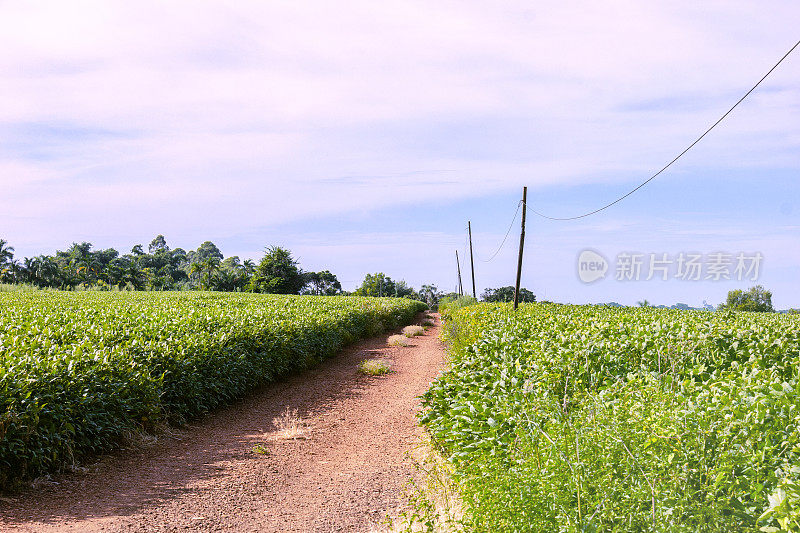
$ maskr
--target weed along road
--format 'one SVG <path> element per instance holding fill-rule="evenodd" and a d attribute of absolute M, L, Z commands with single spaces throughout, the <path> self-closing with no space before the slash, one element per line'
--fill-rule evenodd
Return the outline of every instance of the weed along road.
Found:
<path fill-rule="evenodd" d="M 443 365 L 444 355 L 438 336 L 438 316 L 435 324 L 421 336 L 409 338 L 408 346 L 387 346 L 388 333 L 356 344 L 338 355 L 305 372 L 264 387 L 240 401 L 223 408 L 181 430 L 148 443 L 106 457 L 82 471 L 36 482 L 32 487 L 0 499 L 0 530 L 10 531 L 364 531 L 376 526 L 402 506 L 406 482 L 414 473 L 406 453 L 415 447 L 421 434 L 415 415 L 420 407 L 418 396 L 424 393 Z M 389 373 L 372 376 L 359 369 L 359 362 L 378 358 L 378 368 L 389 367 Z"/>

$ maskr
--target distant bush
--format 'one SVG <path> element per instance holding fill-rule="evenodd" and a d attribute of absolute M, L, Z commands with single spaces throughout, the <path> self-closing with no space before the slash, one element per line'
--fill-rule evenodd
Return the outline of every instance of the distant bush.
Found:
<path fill-rule="evenodd" d="M 774 310 L 771 299 L 772 295 L 771 291 L 766 290 L 763 286 L 757 285 L 746 291 L 738 290 L 729 291 L 726 302 L 721 304 L 718 308 L 719 311 L 740 311 L 763 312 L 773 312 Z"/>
<path fill-rule="evenodd" d="M 513 302 L 515 295 L 515 286 L 507 286 L 495 289 L 491 288 L 485 289 L 481 296 L 482 300 L 486 302 L 491 302 L 495 303 L 500 302 Z M 536 301 L 536 296 L 530 290 L 520 287 L 518 301 L 520 303 L 531 303 Z"/>

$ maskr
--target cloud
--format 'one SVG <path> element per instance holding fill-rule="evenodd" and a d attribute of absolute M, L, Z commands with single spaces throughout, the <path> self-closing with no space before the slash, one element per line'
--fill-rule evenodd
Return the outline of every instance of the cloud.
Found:
<path fill-rule="evenodd" d="M 340 3 L 242 2 L 30 2 L 0 5 L 0 187 L 0 229 L 16 241 L 60 246 L 81 236 L 97 240 L 114 235 L 138 240 L 159 233 L 200 241 L 305 220 L 502 194 L 526 184 L 535 189 L 591 184 L 625 185 L 636 182 L 668 161 L 725 111 L 796 39 L 797 4 L 776 0 L 767 7 L 742 1 L 656 4 L 617 0 L 609 2 L 508 2 L 498 6 L 479 2 L 350 2 Z M 674 169 L 702 174 L 749 167 L 759 177 L 775 168 L 800 169 L 798 57 L 791 57 L 751 98 Z M 553 211 L 573 211 L 565 199 Z"/>

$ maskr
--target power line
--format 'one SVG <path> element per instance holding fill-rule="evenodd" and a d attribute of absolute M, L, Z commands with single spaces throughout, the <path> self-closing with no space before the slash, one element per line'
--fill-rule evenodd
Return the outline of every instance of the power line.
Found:
<path fill-rule="evenodd" d="M 491 262 L 499 253 L 503 247 L 509 235 L 520 209 L 522 204 L 522 200 L 518 204 L 516 212 L 501 243 L 497 249 L 492 255 L 489 259 L 485 260 L 479 258 L 482 262 L 487 263 Z"/>
<path fill-rule="evenodd" d="M 564 221 L 581 219 L 598 213 L 618 203 L 631 195 L 649 183 L 665 171 L 698 143 L 719 124 L 740 104 L 789 56 L 800 44 L 798 40 L 771 69 L 726 112 L 693 142 L 673 159 L 657 172 L 636 187 L 617 199 L 597 209 L 577 216 L 565 217 L 552 217 L 539 212 L 526 204 L 526 209 L 543 218 L 558 221 Z"/>

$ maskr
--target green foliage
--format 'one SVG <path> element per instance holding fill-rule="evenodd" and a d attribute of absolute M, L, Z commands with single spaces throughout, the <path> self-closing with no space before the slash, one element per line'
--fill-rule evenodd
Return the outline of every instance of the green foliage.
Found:
<path fill-rule="evenodd" d="M 276 294 L 299 294 L 306 282 L 302 272 L 288 250 L 275 246 L 268 248 L 264 256 L 257 267 L 248 287 L 253 292 Z"/>
<path fill-rule="evenodd" d="M 260 455 L 270 455 L 270 452 L 268 447 L 262 444 L 256 444 L 252 449 L 253 453 Z"/>
<path fill-rule="evenodd" d="M 114 448 L 130 430 L 146 430 L 162 422 L 181 423 L 227 402 L 280 375 L 306 367 L 333 354 L 352 340 L 410 323 L 425 304 L 408 300 L 347 297 L 313 297 L 191 292 L 138 293 L 32 291 L 0 293 L 0 490 L 16 480 L 55 471 L 83 458 Z"/>
<path fill-rule="evenodd" d="M 197 250 L 189 254 L 189 258 L 191 262 L 202 262 L 210 259 L 214 259 L 221 262 L 224 256 L 217 246 L 212 241 L 205 241 L 199 246 Z"/>
<path fill-rule="evenodd" d="M 308 288 L 304 293 L 318 295 L 334 295 L 339 294 L 343 291 L 341 285 L 336 276 L 327 270 L 317 272 L 309 272 L 305 273 L 306 284 Z"/>
<path fill-rule="evenodd" d="M 303 273 L 289 251 L 278 247 L 268 249 L 258 268 L 248 259 L 241 261 L 237 255 L 223 259 L 223 254 L 213 242 L 205 241 L 195 250 L 171 249 L 163 235 L 157 235 L 149 244 L 146 253 L 142 244 L 135 245 L 129 254 L 121 255 L 114 249 L 94 250 L 90 242 L 74 243 L 65 251 L 57 251 L 54 256 L 42 255 L 19 262 L 13 259 L 13 248 L 0 238 L 0 283 L 27 284 L 42 288 L 54 288 L 64 290 L 97 290 L 101 291 L 132 290 L 164 291 L 169 290 L 205 290 L 225 292 L 253 292 L 299 294 L 305 286 L 310 288 L 303 294 L 332 295 L 342 294 L 341 285 L 336 276 L 329 271 Z M 410 296 L 418 300 L 415 291 L 402 282 L 392 283 L 392 292 L 386 296 Z"/>
<path fill-rule="evenodd" d="M 160 252 L 169 251 L 169 246 L 167 245 L 165 237 L 160 234 L 153 239 L 149 245 L 148 250 L 150 254 L 154 254 Z"/>
<path fill-rule="evenodd" d="M 114 249 L 94 250 L 90 242 L 74 243 L 65 251 L 58 251 L 52 256 L 42 255 L 19 262 L 13 260 L 13 248 L 0 238 L 0 283 L 22 283 L 65 290 L 152 290 L 156 291 L 194 289 L 230 292 L 241 292 L 249 289 L 257 292 L 298 293 L 307 281 L 297 276 L 302 274 L 287 250 L 273 247 L 267 251 L 269 265 L 263 265 L 257 277 L 255 264 L 250 260 L 242 261 L 236 256 L 223 259 L 223 254 L 213 242 L 207 240 L 195 250 L 187 252 L 180 248 L 171 249 L 163 235 L 157 235 L 150 243 L 146 252 L 142 244 L 135 245 L 129 254 L 121 255 Z M 333 295 L 341 293 L 341 286 L 335 276 L 328 271 L 313 274 L 312 287 L 317 294 Z"/>
<path fill-rule="evenodd" d="M 16 280 L 16 276 L 18 268 L 18 263 L 13 259 L 14 255 L 14 248 L 9 246 L 7 241 L 0 239 L 0 283 L 12 283 Z"/>
<path fill-rule="evenodd" d="M 4 265 L 8 263 L 13 259 L 14 253 L 14 248 L 9 246 L 8 245 L 8 241 L 0 238 L 0 266 Z"/>
<path fill-rule="evenodd" d="M 454 296 L 447 296 L 440 299 L 438 304 L 440 313 L 441 313 L 442 317 L 448 317 L 455 311 L 463 307 L 474 305 L 478 303 L 476 299 L 470 296 L 464 296 L 456 295 Z"/>
<path fill-rule="evenodd" d="M 420 289 L 419 294 L 421 301 L 425 301 L 431 309 L 437 309 L 439 301 L 444 295 L 438 288 L 436 285 L 430 284 L 423 284 Z"/>
<path fill-rule="evenodd" d="M 353 294 L 361 296 L 386 297 L 411 298 L 409 299 L 421 300 L 421 296 L 403 280 L 396 282 L 382 272 L 372 274 L 367 274 L 360 287 L 355 290 Z"/>
<path fill-rule="evenodd" d="M 381 296 L 394 296 L 395 290 L 395 282 L 389 277 L 382 272 L 372 274 L 367 274 L 359 287 L 354 293 L 355 295 L 364 296 L 380 297 Z"/>
<path fill-rule="evenodd" d="M 719 311 L 739 311 L 762 312 L 775 312 L 771 301 L 772 293 L 760 285 L 749 288 L 746 292 L 739 290 L 735 290 L 729 291 L 726 302 L 719 306 Z"/>
<path fill-rule="evenodd" d="M 495 289 L 489 288 L 485 289 L 481 296 L 482 300 L 486 302 L 514 302 L 515 287 L 511 286 L 507 286 Z M 518 301 L 521 303 L 528 303 L 537 301 L 535 295 L 530 291 L 521 287 Z"/>
<path fill-rule="evenodd" d="M 443 335 L 450 347 L 451 367 L 425 394 L 423 420 L 439 449 L 450 459 L 463 501 L 467 531 L 758 531 L 797 530 L 800 453 L 800 394 L 797 389 L 800 358 L 800 323 L 796 316 L 771 314 L 725 314 L 640 308 L 546 305 L 524 306 L 515 313 L 508 304 L 482 304 L 451 311 Z"/>
<path fill-rule="evenodd" d="M 110 290 L 130 289 L 135 290 L 165 290 L 179 288 L 188 281 L 188 272 L 183 269 L 189 266 L 186 252 L 181 249 L 170 250 L 163 236 L 159 235 L 151 243 L 149 247 L 150 253 L 145 253 L 141 244 L 134 246 L 130 254 L 120 255 L 115 249 L 93 250 L 91 242 L 73 243 L 66 251 L 57 251 L 53 256 L 43 255 L 32 258 L 25 258 L 23 262 L 14 266 L 13 280 L 17 283 L 27 283 L 36 286 L 71 290 L 75 289 Z"/>

